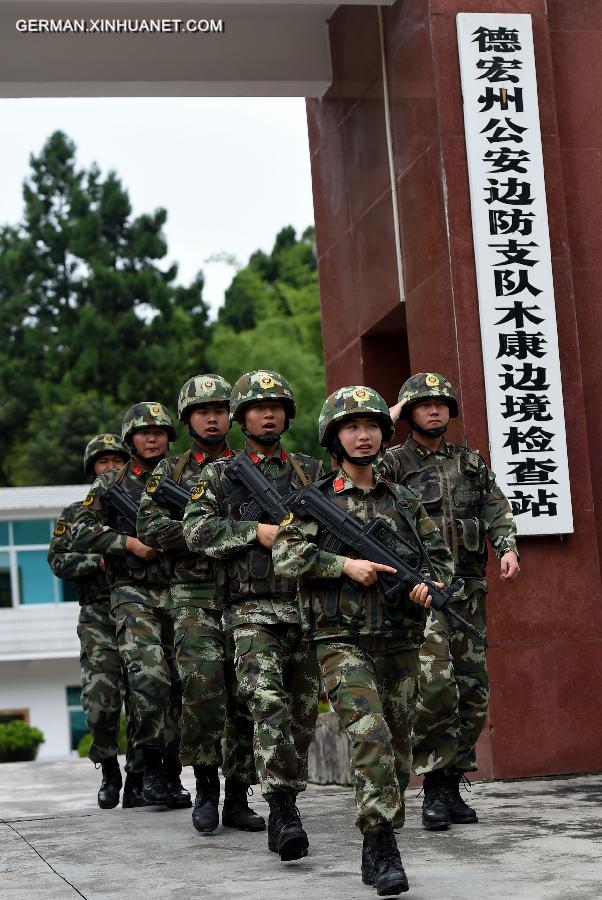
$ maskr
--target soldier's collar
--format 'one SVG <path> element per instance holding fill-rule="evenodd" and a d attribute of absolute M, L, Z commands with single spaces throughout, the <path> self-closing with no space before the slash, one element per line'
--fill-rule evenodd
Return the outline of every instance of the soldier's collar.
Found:
<path fill-rule="evenodd" d="M 442 454 L 449 457 L 453 456 L 453 448 L 444 438 L 437 450 L 432 450 L 416 441 L 412 434 L 407 438 L 407 445 L 420 460 L 427 458 L 430 454 Z"/>
<path fill-rule="evenodd" d="M 190 451 L 192 456 L 199 466 L 212 461 L 212 459 L 209 454 L 200 449 L 197 444 L 193 444 Z M 224 452 L 218 458 L 229 458 L 235 455 L 226 442 Z"/>
<path fill-rule="evenodd" d="M 371 488 L 362 488 L 355 484 L 355 483 L 341 466 L 340 466 L 332 483 L 334 492 L 338 494 L 351 490 L 361 491 L 363 493 L 373 490 L 381 483 L 386 484 L 385 480 L 375 471 L 374 473 L 375 479 L 375 485 Z"/>
<path fill-rule="evenodd" d="M 130 471 L 137 477 L 141 477 L 147 472 L 140 465 L 137 461 L 132 461 L 130 468 Z"/>
<path fill-rule="evenodd" d="M 279 446 L 271 457 L 268 457 L 264 454 L 252 448 L 247 444 L 245 446 L 245 451 L 255 465 L 264 460 L 275 461 L 281 464 L 285 464 L 288 459 L 288 455 L 283 447 Z"/>

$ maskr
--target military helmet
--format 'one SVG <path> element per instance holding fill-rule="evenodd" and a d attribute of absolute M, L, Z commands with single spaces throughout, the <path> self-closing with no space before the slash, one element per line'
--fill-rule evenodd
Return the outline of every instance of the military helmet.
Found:
<path fill-rule="evenodd" d="M 363 386 L 354 385 L 338 389 L 327 398 L 320 413 L 318 430 L 319 442 L 321 446 L 328 447 L 337 425 L 346 419 L 360 415 L 376 417 L 380 422 L 383 435 L 383 441 L 388 441 L 393 433 L 393 424 L 388 407 L 384 399 L 374 389 Z"/>
<path fill-rule="evenodd" d="M 277 372 L 266 370 L 259 370 L 244 374 L 237 380 L 232 389 L 230 404 L 230 419 L 242 422 L 244 409 L 251 405 L 262 401 L 271 400 L 279 401 L 284 405 L 288 421 L 296 416 L 296 407 L 291 388 L 287 380 Z"/>
<path fill-rule="evenodd" d="M 458 417 L 458 405 L 454 390 L 450 382 L 442 375 L 432 372 L 423 372 L 412 375 L 401 387 L 398 399 L 407 401 L 401 412 L 401 418 L 409 419 L 410 410 L 413 403 L 430 398 L 438 398 L 446 402 L 450 411 L 450 418 Z"/>
<path fill-rule="evenodd" d="M 105 454 L 113 454 L 122 456 L 126 463 L 130 458 L 130 453 L 127 447 L 117 435 L 109 433 L 99 434 L 90 440 L 85 449 L 83 461 L 84 471 L 86 475 L 90 475 L 92 470 L 93 465 L 96 459 Z"/>
<path fill-rule="evenodd" d="M 124 417 L 122 425 L 122 440 L 128 444 L 134 432 L 140 430 L 154 427 L 164 429 L 167 433 L 170 441 L 176 439 L 176 433 L 171 416 L 162 404 L 152 401 L 146 401 L 135 404 L 129 408 Z"/>
<path fill-rule="evenodd" d="M 212 373 L 192 377 L 181 388 L 178 399 L 178 418 L 182 421 L 188 418 L 194 409 L 202 405 L 215 402 L 222 402 L 229 404 L 232 389 L 230 384 L 221 376 Z"/>

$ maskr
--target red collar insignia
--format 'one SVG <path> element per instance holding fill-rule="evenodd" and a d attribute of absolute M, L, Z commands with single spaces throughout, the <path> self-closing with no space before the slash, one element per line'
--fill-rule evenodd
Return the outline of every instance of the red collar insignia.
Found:
<path fill-rule="evenodd" d="M 345 486 L 345 479 L 340 476 L 334 480 L 333 484 L 333 488 L 335 493 L 339 493 L 343 491 Z"/>
<path fill-rule="evenodd" d="M 131 469 L 132 473 L 138 477 L 142 474 L 144 470 L 142 468 L 137 462 L 133 462 L 131 466 Z"/>
<path fill-rule="evenodd" d="M 206 456 L 204 452 L 200 450 L 197 450 L 194 455 L 195 459 L 198 464 L 202 464 L 205 460 Z"/>
<path fill-rule="evenodd" d="M 281 460 L 284 464 L 288 459 L 288 455 L 284 448 L 281 448 Z"/>
<path fill-rule="evenodd" d="M 223 454 L 223 458 L 229 458 L 234 456 L 234 453 L 232 449 L 228 448 L 227 447 Z"/>
<path fill-rule="evenodd" d="M 259 463 L 260 459 L 259 455 L 256 453 L 252 451 L 248 451 L 248 454 L 251 459 L 256 466 Z"/>

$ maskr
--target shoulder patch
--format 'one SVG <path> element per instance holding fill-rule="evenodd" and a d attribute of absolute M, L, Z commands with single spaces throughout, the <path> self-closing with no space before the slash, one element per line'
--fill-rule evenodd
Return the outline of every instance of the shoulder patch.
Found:
<path fill-rule="evenodd" d="M 146 487 L 146 492 L 151 496 L 157 489 L 161 480 L 161 475 L 157 474 L 152 476 L 148 481 Z"/>
<path fill-rule="evenodd" d="M 200 499 L 204 496 L 206 487 L 206 481 L 201 481 L 197 486 L 192 489 L 191 494 L 191 500 L 196 501 Z"/>
<path fill-rule="evenodd" d="M 56 523 L 55 527 L 53 531 L 53 535 L 58 537 L 66 533 L 67 529 L 67 523 L 64 518 L 59 518 Z"/>
<path fill-rule="evenodd" d="M 82 506 L 87 507 L 91 505 L 95 499 L 96 493 L 94 490 L 90 490 L 88 494 L 83 502 L 82 501 Z"/>

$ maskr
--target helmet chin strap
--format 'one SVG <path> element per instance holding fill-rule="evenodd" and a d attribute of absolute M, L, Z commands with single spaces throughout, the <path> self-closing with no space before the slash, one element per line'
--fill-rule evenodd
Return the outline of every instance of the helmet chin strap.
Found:
<path fill-rule="evenodd" d="M 271 446 L 279 443 L 281 438 L 281 433 L 274 432 L 257 435 L 253 434 L 243 425 L 241 425 L 241 429 L 244 435 L 262 445 Z"/>
<path fill-rule="evenodd" d="M 201 438 L 194 430 L 190 424 L 188 424 L 188 429 L 189 433 L 196 443 L 201 446 L 205 445 L 209 447 L 219 445 L 225 442 L 226 435 L 211 435 Z"/>
<path fill-rule="evenodd" d="M 359 467 L 366 467 L 374 463 L 378 457 L 381 451 L 382 445 L 376 453 L 360 457 L 353 457 L 345 450 L 339 437 L 337 437 L 329 449 L 336 457 L 339 464 L 344 459 L 353 465 Z"/>
<path fill-rule="evenodd" d="M 151 457 L 145 457 L 140 454 L 136 448 L 132 444 L 131 448 L 131 452 L 132 456 L 137 458 L 147 464 L 152 464 L 155 466 L 161 461 L 165 458 L 165 453 Z"/>
<path fill-rule="evenodd" d="M 445 433 L 447 429 L 447 425 L 440 426 L 434 427 L 436 428 L 425 429 L 420 426 L 411 419 L 410 423 L 412 430 L 417 432 L 422 435 L 429 437 L 440 437 Z"/>

